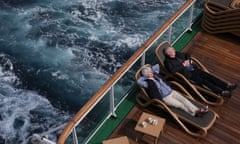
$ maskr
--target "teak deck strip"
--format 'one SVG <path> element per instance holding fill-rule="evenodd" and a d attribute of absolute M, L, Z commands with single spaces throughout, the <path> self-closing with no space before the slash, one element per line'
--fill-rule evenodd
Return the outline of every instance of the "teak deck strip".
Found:
<path fill-rule="evenodd" d="M 214 107 L 210 107 L 218 113 L 220 117 L 208 132 L 206 136 L 202 138 L 196 138 L 191 136 L 187 134 L 184 130 L 180 129 L 174 121 L 168 120 L 165 126 L 163 135 L 161 135 L 157 142 L 160 144 L 216 144 L 239 143 L 240 129 L 240 121 L 239 123 L 240 115 L 240 73 L 240 41 L 239 37 L 230 34 L 212 35 L 208 34 L 204 32 L 199 32 L 185 48 L 184 51 L 188 51 L 189 53 L 197 58 L 207 67 L 209 71 L 214 73 L 218 76 L 228 81 L 233 82 L 238 84 L 238 88 L 233 91 L 231 98 L 225 99 L 223 106 Z M 127 136 L 132 144 L 137 143 L 134 141 L 137 133 L 133 130 L 141 113 L 141 108 L 136 105 L 118 127 L 112 134 L 110 137 L 116 137 L 124 135 Z M 152 143 L 152 138 L 147 136 L 143 136 L 138 142 L 142 144 L 148 143 Z"/>

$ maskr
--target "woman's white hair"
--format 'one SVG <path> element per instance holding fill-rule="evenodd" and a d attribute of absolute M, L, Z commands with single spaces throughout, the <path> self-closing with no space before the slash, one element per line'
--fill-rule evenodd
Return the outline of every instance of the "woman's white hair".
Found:
<path fill-rule="evenodd" d="M 142 71 L 141 71 L 143 76 L 147 77 L 150 70 L 151 71 L 152 71 L 151 67 L 147 66 L 143 68 Z"/>

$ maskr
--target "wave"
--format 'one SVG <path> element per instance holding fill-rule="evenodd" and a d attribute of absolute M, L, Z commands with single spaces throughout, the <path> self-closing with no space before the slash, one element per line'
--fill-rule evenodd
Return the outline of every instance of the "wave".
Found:
<path fill-rule="evenodd" d="M 38 94 L 37 92 L 19 88 L 19 85 L 21 85 L 20 79 L 15 75 L 13 66 L 12 61 L 10 56 L 4 54 L 0 54 L 0 126 L 1 124 L 0 131 L 0 142 L 3 143 L 24 143 L 22 144 L 28 143 L 33 133 L 37 133 L 40 134 L 65 123 L 70 119 L 72 115 L 68 112 L 54 108 L 50 102 L 43 96 Z M 57 135 L 49 135 L 56 140 Z"/>

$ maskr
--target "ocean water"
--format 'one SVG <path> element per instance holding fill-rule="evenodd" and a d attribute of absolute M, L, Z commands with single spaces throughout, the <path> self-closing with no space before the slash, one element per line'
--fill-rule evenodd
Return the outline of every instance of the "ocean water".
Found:
<path fill-rule="evenodd" d="M 173 0 L 136 0 L 132 1 L 122 0 L 102 0 L 100 1 L 92 0 L 2 0 L 0 2 L 0 126 L 0 144 L 25 144 L 30 143 L 31 136 L 35 133 L 41 134 L 54 128 L 65 124 L 76 112 L 101 86 L 114 72 L 118 70 L 121 66 L 156 30 L 160 26 L 186 1 L 184 0 L 175 1 Z M 60 132 L 50 135 L 50 139 L 55 140 Z"/>

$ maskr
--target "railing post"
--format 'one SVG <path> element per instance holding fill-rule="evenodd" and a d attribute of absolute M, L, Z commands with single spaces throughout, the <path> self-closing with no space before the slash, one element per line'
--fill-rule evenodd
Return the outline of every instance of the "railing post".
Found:
<path fill-rule="evenodd" d="M 190 9 L 189 20 L 188 30 L 191 31 L 192 31 L 192 27 L 191 29 L 193 18 L 194 6 L 195 2 L 191 7 Z"/>
<path fill-rule="evenodd" d="M 168 40 L 170 44 L 171 42 L 172 30 L 172 25 L 170 25 L 168 31 Z"/>
<path fill-rule="evenodd" d="M 141 58 L 141 65 L 142 67 L 145 63 L 145 52 L 144 52 Z"/>
<path fill-rule="evenodd" d="M 72 133 L 73 133 L 73 142 L 74 144 L 78 144 L 78 142 L 76 130 L 74 126 Z"/>
<path fill-rule="evenodd" d="M 110 110 L 111 116 L 116 117 L 117 117 L 117 116 L 115 112 L 114 99 L 114 86 L 112 86 L 110 92 Z"/>

